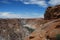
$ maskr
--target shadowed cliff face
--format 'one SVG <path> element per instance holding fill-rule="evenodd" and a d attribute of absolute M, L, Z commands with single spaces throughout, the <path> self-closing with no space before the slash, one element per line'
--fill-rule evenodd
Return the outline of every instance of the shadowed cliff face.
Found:
<path fill-rule="evenodd" d="M 45 13 L 44 18 L 45 19 L 47 20 L 56 19 L 60 18 L 60 5 L 59 5 L 52 7 L 48 7 Z"/>

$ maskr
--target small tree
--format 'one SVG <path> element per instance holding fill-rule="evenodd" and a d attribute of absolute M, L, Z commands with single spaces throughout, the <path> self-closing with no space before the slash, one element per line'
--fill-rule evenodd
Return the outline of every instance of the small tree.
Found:
<path fill-rule="evenodd" d="M 60 40 L 60 34 L 57 34 L 56 36 L 56 40 Z"/>

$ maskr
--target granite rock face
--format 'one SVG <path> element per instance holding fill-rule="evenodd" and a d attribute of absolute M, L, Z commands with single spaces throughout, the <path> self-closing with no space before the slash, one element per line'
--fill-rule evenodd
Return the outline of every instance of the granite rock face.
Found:
<path fill-rule="evenodd" d="M 49 20 L 53 19 L 57 19 L 60 18 L 60 5 L 55 5 L 57 6 L 49 7 L 48 7 L 44 15 L 44 19 Z"/>

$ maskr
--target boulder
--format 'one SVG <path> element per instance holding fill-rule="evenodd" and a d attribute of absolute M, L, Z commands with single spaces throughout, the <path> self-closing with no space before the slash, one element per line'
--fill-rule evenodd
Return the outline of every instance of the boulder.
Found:
<path fill-rule="evenodd" d="M 47 20 L 56 19 L 60 18 L 60 5 L 55 5 L 57 6 L 49 7 L 48 7 L 44 15 L 44 19 Z"/>

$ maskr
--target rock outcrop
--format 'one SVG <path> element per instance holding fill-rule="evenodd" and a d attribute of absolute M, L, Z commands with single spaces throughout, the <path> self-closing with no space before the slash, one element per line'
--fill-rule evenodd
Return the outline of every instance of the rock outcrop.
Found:
<path fill-rule="evenodd" d="M 44 19 L 49 20 L 53 19 L 57 19 L 60 18 L 60 5 L 56 5 L 58 6 L 48 7 L 44 15 Z"/>

